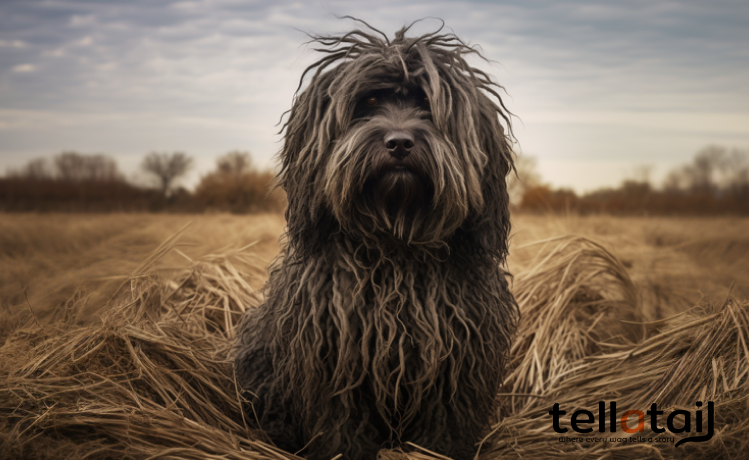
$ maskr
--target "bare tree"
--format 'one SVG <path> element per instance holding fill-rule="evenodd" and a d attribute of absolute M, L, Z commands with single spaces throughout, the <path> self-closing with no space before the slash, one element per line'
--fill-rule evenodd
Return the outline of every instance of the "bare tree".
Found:
<path fill-rule="evenodd" d="M 222 173 L 227 173 L 242 174 L 249 171 L 252 167 L 252 160 L 249 152 L 236 151 L 232 151 L 217 159 L 217 163 L 218 171 Z"/>
<path fill-rule="evenodd" d="M 726 168 L 724 166 L 726 161 L 727 149 L 721 146 L 711 145 L 700 150 L 696 155 L 690 169 L 687 170 L 690 177 L 692 191 L 706 193 L 714 193 L 718 187 L 717 178 L 716 176 Z"/>
<path fill-rule="evenodd" d="M 14 170 L 8 171 L 7 176 L 17 178 L 37 180 L 50 179 L 54 176 L 48 160 L 45 158 L 37 158 L 31 160 L 19 170 Z"/>
<path fill-rule="evenodd" d="M 101 154 L 97 154 L 95 155 L 87 155 L 86 158 L 85 169 L 86 167 L 85 176 L 88 180 L 103 181 L 115 181 L 122 180 L 122 177 L 119 171 L 116 163 L 113 159 Z"/>
<path fill-rule="evenodd" d="M 54 163 L 58 178 L 67 181 L 79 181 L 83 179 L 85 168 L 84 164 L 85 160 L 83 156 L 75 152 L 69 152 L 64 152 L 54 157 Z"/>
<path fill-rule="evenodd" d="M 171 153 L 161 152 L 152 152 L 147 155 L 142 162 L 141 167 L 145 172 L 155 177 L 158 181 L 162 192 L 167 197 L 176 180 L 185 175 L 192 166 L 194 160 L 181 152 L 175 152 Z"/>
<path fill-rule="evenodd" d="M 738 200 L 745 200 L 749 199 L 749 149 L 742 149 L 734 148 L 729 155 L 726 156 L 723 165 L 722 177 L 723 181 L 722 183 L 724 190 Z"/>
<path fill-rule="evenodd" d="M 115 161 L 102 154 L 97 154 L 89 155 L 68 151 L 60 154 L 54 157 L 54 162 L 56 171 L 56 175 L 60 180 L 77 182 L 84 181 L 116 181 L 122 179 Z"/>

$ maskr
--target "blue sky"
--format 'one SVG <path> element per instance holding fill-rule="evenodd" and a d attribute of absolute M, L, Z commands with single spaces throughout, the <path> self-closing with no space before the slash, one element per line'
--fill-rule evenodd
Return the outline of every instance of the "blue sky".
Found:
<path fill-rule="evenodd" d="M 749 1 L 587 1 L 361 2 L 287 2 L 215 0 L 187 1 L 19 1 L 0 1 L 0 173 L 38 156 L 50 156 L 63 150 L 110 153 L 128 175 L 135 173 L 142 157 L 149 151 L 182 150 L 195 157 L 198 166 L 187 183 L 195 183 L 200 173 L 212 169 L 216 157 L 232 149 L 251 150 L 258 164 L 271 166 L 279 144 L 277 121 L 290 104 L 301 72 L 317 55 L 302 45 L 306 32 L 343 32 L 353 25 L 335 15 L 354 15 L 389 33 L 422 17 L 441 17 L 457 35 L 480 47 L 495 64 L 476 62 L 506 87 L 508 107 L 516 114 L 515 129 L 522 152 L 536 157 L 544 180 L 581 191 L 619 183 L 641 165 L 653 165 L 656 180 L 675 165 L 689 161 L 696 151 L 710 143 L 749 148 Z M 417 25 L 416 32 L 432 31 L 440 23 L 430 19 Z"/>

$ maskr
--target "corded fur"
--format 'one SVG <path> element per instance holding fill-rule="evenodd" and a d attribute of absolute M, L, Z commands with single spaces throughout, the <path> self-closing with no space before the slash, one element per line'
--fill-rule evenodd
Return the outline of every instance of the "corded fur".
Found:
<path fill-rule="evenodd" d="M 468 65 L 465 56 L 478 53 L 453 35 L 436 32 L 418 37 L 405 37 L 408 27 L 398 31 L 392 41 L 371 27 L 339 36 L 312 37 L 326 56 L 308 68 L 309 84 L 296 98 L 286 123 L 280 182 L 288 196 L 287 230 L 281 254 L 271 267 L 264 305 L 247 312 L 241 324 L 235 365 L 238 382 L 249 401 L 247 412 L 279 446 L 314 459 L 330 458 L 342 452 L 347 459 L 374 458 L 378 449 L 408 441 L 456 458 L 472 458 L 476 443 L 495 411 L 494 397 L 502 380 L 506 354 L 519 317 L 503 271 L 510 226 L 505 178 L 512 167 L 510 140 L 500 121 L 510 122 L 497 89 L 485 73 Z M 383 134 L 397 129 L 414 135 L 416 145 L 394 173 L 390 168 L 394 160 L 383 151 Z M 357 118 L 357 102 L 374 90 L 394 95 L 392 101 Z M 429 106 L 413 104 L 413 93 L 425 94 Z"/>

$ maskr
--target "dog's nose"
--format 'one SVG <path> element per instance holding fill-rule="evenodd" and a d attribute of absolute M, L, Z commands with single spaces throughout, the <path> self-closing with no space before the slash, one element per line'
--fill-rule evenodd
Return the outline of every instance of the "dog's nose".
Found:
<path fill-rule="evenodd" d="M 412 135 L 403 131 L 395 131 L 387 134 L 384 139 L 386 148 L 391 155 L 398 159 L 402 159 L 408 156 L 411 152 L 411 150 L 414 146 L 414 139 Z"/>

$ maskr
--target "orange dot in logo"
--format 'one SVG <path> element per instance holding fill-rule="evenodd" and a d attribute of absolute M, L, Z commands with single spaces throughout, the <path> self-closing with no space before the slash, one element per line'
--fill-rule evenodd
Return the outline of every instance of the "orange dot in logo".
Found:
<path fill-rule="evenodd" d="M 631 410 L 624 413 L 620 420 L 620 425 L 623 430 L 628 433 L 644 432 L 644 421 L 645 415 L 642 411 L 636 410 Z M 638 418 L 638 423 L 637 427 L 633 429 L 628 427 L 627 421 L 628 417 L 633 414 L 637 414 Z"/>

